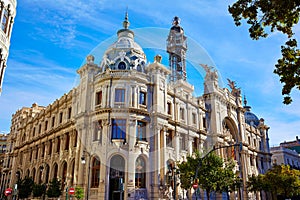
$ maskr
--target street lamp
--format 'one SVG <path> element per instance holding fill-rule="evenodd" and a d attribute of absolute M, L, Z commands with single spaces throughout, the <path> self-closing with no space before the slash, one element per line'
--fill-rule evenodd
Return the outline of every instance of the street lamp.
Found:
<path fill-rule="evenodd" d="M 41 173 L 40 179 L 40 183 L 44 182 L 43 181 L 43 174 L 44 166 L 42 166 L 46 163 L 43 163 L 43 165 L 41 165 L 39 169 L 40 169 L 40 175 Z M 45 199 L 46 193 L 46 183 L 44 183 L 42 184 L 43 188 L 43 200 Z"/>
<path fill-rule="evenodd" d="M 83 151 L 83 153 L 81 159 L 81 163 L 85 165 L 86 163 L 85 153 L 86 154 L 87 154 L 89 158 L 88 163 L 88 181 L 87 185 L 86 200 L 90 199 L 89 198 L 90 182 L 90 164 L 91 154 L 86 151 Z"/>
<path fill-rule="evenodd" d="M 171 185 L 171 180 L 173 180 L 173 187 L 174 191 L 173 195 L 173 199 L 176 200 L 177 184 L 177 179 L 180 173 L 179 169 L 174 166 L 173 168 L 172 164 L 170 164 L 168 168 L 169 168 L 168 173 L 169 178 L 170 182 Z"/>

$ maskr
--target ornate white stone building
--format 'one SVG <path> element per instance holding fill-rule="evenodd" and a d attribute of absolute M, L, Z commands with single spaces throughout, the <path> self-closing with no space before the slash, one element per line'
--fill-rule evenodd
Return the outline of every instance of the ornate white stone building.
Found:
<path fill-rule="evenodd" d="M 0 33 L 0 93 L 1 95 L 2 88 L 2 84 L 3 82 L 6 65 L 7 60 L 9 52 L 10 41 L 13 24 L 14 23 L 14 19 L 16 15 L 16 8 L 17 4 L 16 0 L 0 0 L 0 20 L 1 24 Z"/>
<path fill-rule="evenodd" d="M 268 142 L 268 127 L 251 112 L 249 106 L 243 107 L 240 89 L 236 88 L 235 83 L 230 80 L 230 89 L 220 87 L 218 83 L 218 72 L 212 67 L 202 65 L 206 72 L 203 96 L 193 96 L 194 86 L 187 82 L 186 58 L 187 40 L 176 16 L 167 40 L 167 51 L 169 55 L 169 66 L 161 65 L 161 56 L 156 56 L 153 63 L 148 64 L 144 51 L 134 40 L 134 32 L 129 29 L 129 22 L 126 15 L 122 28 L 117 32 L 118 38 L 105 52 L 100 65 L 94 64 L 94 55 L 87 56 L 86 63 L 76 71 L 80 76 L 79 85 L 46 107 L 33 104 L 31 108 L 22 108 L 13 115 L 7 155 L 4 164 L 2 187 L 12 186 L 17 178 L 30 176 L 38 183 L 47 183 L 54 177 L 59 177 L 62 181 L 62 187 L 79 186 L 85 188 L 85 199 L 166 199 L 174 185 L 169 186 L 166 177 L 169 168 L 173 168 L 176 163 L 184 160 L 195 151 L 207 152 L 214 146 L 223 146 L 243 142 L 242 152 L 235 148 L 223 148 L 216 152 L 223 157 L 235 159 L 237 172 L 243 180 L 243 185 L 237 198 L 242 199 L 260 199 L 259 195 L 248 193 L 245 187 L 248 175 L 263 173 L 270 167 L 271 158 Z M 177 198 L 184 198 L 185 194 L 177 186 Z"/>

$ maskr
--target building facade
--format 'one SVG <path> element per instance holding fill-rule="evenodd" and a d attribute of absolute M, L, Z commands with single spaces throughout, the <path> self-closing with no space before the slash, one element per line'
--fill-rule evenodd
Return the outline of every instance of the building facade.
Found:
<path fill-rule="evenodd" d="M 175 17 L 167 41 L 167 51 L 169 55 L 169 67 L 161 63 L 161 56 L 157 55 L 153 63 L 148 64 L 144 51 L 134 40 L 134 32 L 129 29 L 129 22 L 126 14 L 122 29 L 117 32 L 118 38 L 105 52 L 100 65 L 94 64 L 94 55 L 87 56 L 86 63 L 77 70 L 80 77 L 79 85 L 46 107 L 34 104 L 29 108 L 22 108 L 13 115 L 7 155 L 4 161 L 4 187 L 12 187 L 18 178 L 32 177 L 36 183 L 47 183 L 54 177 L 58 177 L 62 182 L 62 187 L 79 186 L 85 189 L 85 199 L 164 199 L 171 198 L 174 187 L 167 180 L 167 172 L 195 151 L 207 152 L 215 146 L 224 146 L 242 142 L 244 148 L 240 151 L 235 147 L 218 149 L 217 153 L 224 158 L 234 159 L 236 164 L 236 172 L 243 180 L 243 186 L 236 198 L 243 199 L 261 199 L 260 195 L 249 193 L 245 187 L 247 178 L 251 174 L 263 173 L 271 166 L 271 156 L 268 143 L 268 127 L 252 113 L 247 105 L 243 106 L 240 88 L 236 88 L 234 81 L 229 81 L 230 89 L 220 87 L 218 83 L 218 72 L 212 67 L 202 65 L 206 72 L 203 96 L 193 96 L 194 86 L 187 82 L 187 73 L 185 61 L 187 46 L 187 39 L 177 17 Z M 186 193 L 178 185 L 176 195 L 180 198 L 186 198 Z"/>
<path fill-rule="evenodd" d="M 282 146 L 279 146 L 275 147 L 271 147 L 272 159 L 272 164 L 275 165 L 279 165 L 283 164 L 286 165 L 290 165 L 290 167 L 296 169 L 300 169 L 300 158 L 298 153 L 294 150 Z"/>
<path fill-rule="evenodd" d="M 1 95 L 2 87 L 7 59 L 9 54 L 9 50 L 11 34 L 15 16 L 16 16 L 16 8 L 17 4 L 16 0 L 1 0 L 0 3 L 0 20 L 1 24 L 0 33 L 0 93 Z"/>
<path fill-rule="evenodd" d="M 290 141 L 285 141 L 281 143 L 280 144 L 279 146 L 275 147 L 271 147 L 272 159 L 272 163 L 273 165 L 277 164 L 278 165 L 283 164 L 288 165 L 292 168 L 296 169 L 300 169 L 300 158 L 299 154 L 300 150 L 300 141 L 298 137 L 299 136 L 296 136 L 296 140 Z"/>

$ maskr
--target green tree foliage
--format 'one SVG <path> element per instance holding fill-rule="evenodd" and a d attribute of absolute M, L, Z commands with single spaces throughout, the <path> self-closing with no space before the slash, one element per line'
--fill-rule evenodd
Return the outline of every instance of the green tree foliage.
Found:
<path fill-rule="evenodd" d="M 50 183 L 47 191 L 47 196 L 51 198 L 52 197 L 59 197 L 62 193 L 61 184 L 61 180 L 60 182 L 57 178 L 53 178 Z"/>
<path fill-rule="evenodd" d="M 222 158 L 213 153 L 210 153 L 202 158 L 199 153 L 195 153 L 195 155 L 187 157 L 187 161 L 177 165 L 180 170 L 180 176 L 181 186 L 185 189 L 190 189 L 192 186 L 192 178 L 196 178 L 198 183 L 200 187 L 206 191 L 207 197 L 209 197 L 209 194 L 214 191 L 217 192 L 226 192 L 234 190 L 239 187 L 241 182 L 239 178 L 235 174 L 233 170 L 235 164 L 231 161 L 224 162 Z M 198 168 L 197 178 L 196 176 L 196 170 Z"/>
<path fill-rule="evenodd" d="M 283 83 L 282 94 L 284 98 L 283 104 L 290 104 L 292 101 L 290 94 L 294 87 L 300 90 L 300 51 L 297 47 L 297 41 L 294 37 L 293 27 L 299 22 L 300 4 L 300 0 L 238 0 L 231 6 L 229 6 L 229 11 L 233 18 L 237 26 L 241 25 L 241 22 L 244 18 L 250 26 L 249 31 L 251 38 L 256 40 L 267 37 L 270 30 L 272 32 L 277 31 L 287 35 L 287 41 L 281 48 L 282 58 L 280 58 L 275 66 L 274 73 L 278 75 L 280 78 L 281 83 Z"/>
<path fill-rule="evenodd" d="M 20 199 L 24 199 L 29 197 L 31 194 L 33 189 L 33 185 L 34 183 L 32 178 L 30 177 L 26 177 L 23 179 L 18 179 L 17 183 L 18 187 L 18 195 Z"/>
<path fill-rule="evenodd" d="M 45 185 L 41 184 L 35 184 L 33 185 L 33 189 L 32 194 L 33 192 L 33 197 L 40 197 L 44 194 L 46 189 Z"/>
<path fill-rule="evenodd" d="M 263 175 L 261 174 L 257 176 L 252 175 L 254 176 L 249 177 L 249 179 L 247 183 L 247 186 L 250 191 L 259 191 L 263 190 L 272 194 L 273 199 L 276 199 L 277 195 L 281 195 L 285 198 L 290 198 L 292 197 L 300 194 L 300 171 L 298 170 L 292 169 L 287 165 L 277 165 L 272 168 L 272 169 L 268 170 L 266 174 Z"/>
<path fill-rule="evenodd" d="M 74 195 L 77 200 L 79 200 L 83 199 L 84 195 L 84 191 L 83 188 L 79 187 L 75 187 L 75 194 Z"/>

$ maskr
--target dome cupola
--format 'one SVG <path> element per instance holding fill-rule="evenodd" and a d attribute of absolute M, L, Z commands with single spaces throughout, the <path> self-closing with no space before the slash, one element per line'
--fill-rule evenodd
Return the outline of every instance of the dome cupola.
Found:
<path fill-rule="evenodd" d="M 123 22 L 123 29 L 118 30 L 117 34 L 118 38 L 117 41 L 112 44 L 105 52 L 101 61 L 100 66 L 104 72 L 106 69 L 115 70 L 136 70 L 141 72 L 145 72 L 146 61 L 146 57 L 144 52 L 142 48 L 134 40 L 134 32 L 128 29 L 130 24 L 128 20 L 128 13 L 126 12 L 124 21 Z"/>
<path fill-rule="evenodd" d="M 245 96 L 244 99 L 244 109 L 246 110 L 244 114 L 245 120 L 245 122 L 251 126 L 256 127 L 258 126 L 260 122 L 258 118 L 255 114 L 251 112 L 251 107 L 247 105 L 247 101 Z"/>

